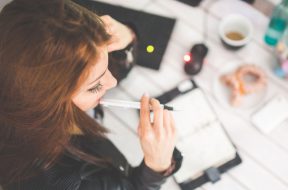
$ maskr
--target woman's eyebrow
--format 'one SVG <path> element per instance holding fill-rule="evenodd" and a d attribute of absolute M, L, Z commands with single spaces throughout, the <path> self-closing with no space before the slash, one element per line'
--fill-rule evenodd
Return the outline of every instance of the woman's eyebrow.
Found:
<path fill-rule="evenodd" d="M 94 82 L 98 80 L 105 74 L 108 69 L 108 66 L 105 71 L 98 77 L 92 82 L 88 84 L 90 85 L 94 83 Z"/>

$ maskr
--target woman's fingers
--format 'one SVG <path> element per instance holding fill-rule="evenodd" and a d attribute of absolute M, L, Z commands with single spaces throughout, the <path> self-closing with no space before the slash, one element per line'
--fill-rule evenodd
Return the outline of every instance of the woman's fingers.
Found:
<path fill-rule="evenodd" d="M 156 130 L 158 130 L 158 132 L 162 132 L 163 130 L 163 109 L 160 104 L 160 102 L 156 99 L 151 99 L 150 101 L 152 109 L 154 114 L 153 123 L 153 128 Z"/>
<path fill-rule="evenodd" d="M 176 129 L 175 125 L 176 127 L 175 122 L 172 112 L 169 112 L 170 116 L 170 120 L 171 124 L 170 125 L 174 132 Z"/>
<path fill-rule="evenodd" d="M 117 50 L 123 49 L 123 48 L 127 47 L 128 44 L 132 42 L 135 37 L 135 35 L 133 31 L 130 28 L 114 19 L 108 15 L 103 15 L 105 16 L 101 16 L 101 18 L 105 25 L 106 29 L 107 32 L 111 35 L 111 39 L 109 42 L 108 47 L 108 51 L 111 52 Z"/>
<path fill-rule="evenodd" d="M 170 126 L 169 124 L 171 131 L 172 135 L 174 139 L 175 140 L 176 140 L 177 132 L 177 131 L 174 118 L 172 112 L 169 112 L 170 118 Z"/>
<path fill-rule="evenodd" d="M 112 30 L 111 29 L 112 25 L 111 21 L 112 23 L 112 18 L 108 15 L 103 15 L 105 16 L 101 16 L 101 19 L 105 25 L 105 30 L 106 28 L 107 33 L 112 34 Z"/>
<path fill-rule="evenodd" d="M 169 120 L 171 120 L 169 111 L 168 110 L 164 110 L 163 115 L 163 128 L 166 130 L 168 137 L 171 137 L 172 131 L 172 129 L 170 125 L 171 125 L 171 121 Z"/>
<path fill-rule="evenodd" d="M 175 136 L 173 132 L 174 128 L 174 121 L 169 111 L 163 109 L 158 100 L 154 99 L 149 100 L 149 97 L 143 96 L 141 99 L 140 122 L 139 124 L 138 133 L 140 137 L 141 146 L 144 154 L 144 160 L 146 165 L 152 169 L 157 172 L 163 172 L 171 165 L 171 161 L 173 150 L 175 146 Z M 151 124 L 150 115 L 151 107 L 154 114 L 153 122 Z"/>
<path fill-rule="evenodd" d="M 113 18 L 111 16 L 107 15 L 103 15 L 102 17 L 101 15 L 101 19 L 105 24 L 106 25 L 111 25 L 112 21 Z"/>
<path fill-rule="evenodd" d="M 150 111 L 149 100 L 149 96 L 146 94 L 142 96 L 141 101 L 140 118 L 140 123 L 141 123 L 140 127 L 144 127 L 147 128 L 151 127 L 150 118 Z M 143 130 L 142 128 L 141 130 Z"/>

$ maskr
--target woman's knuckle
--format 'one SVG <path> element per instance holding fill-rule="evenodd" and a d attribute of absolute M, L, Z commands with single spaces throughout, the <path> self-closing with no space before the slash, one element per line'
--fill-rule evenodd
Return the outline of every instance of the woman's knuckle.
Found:
<path fill-rule="evenodd" d="M 149 130 L 144 130 L 143 132 L 143 136 L 146 140 L 146 138 L 151 138 L 152 136 L 151 131 Z"/>
<path fill-rule="evenodd" d="M 165 130 L 167 134 L 167 136 L 171 136 L 173 133 L 171 132 L 173 131 L 169 129 L 169 126 L 164 126 Z"/>
<path fill-rule="evenodd" d="M 159 106 L 158 106 L 153 109 L 157 112 L 162 112 L 164 110 Z"/>
<path fill-rule="evenodd" d="M 160 104 L 159 100 L 158 100 L 154 98 L 151 99 L 151 104 L 152 102 L 155 106 L 159 106 L 160 108 Z"/>
<path fill-rule="evenodd" d="M 168 117 L 169 115 L 169 111 L 165 109 L 164 110 L 163 112 L 165 117 Z"/>
<path fill-rule="evenodd" d="M 163 141 L 167 138 L 166 137 L 163 132 L 161 134 L 160 132 L 157 136 L 157 138 L 159 141 Z"/>
<path fill-rule="evenodd" d="M 175 130 L 171 130 L 170 133 L 171 136 L 174 137 L 175 137 L 177 133 L 176 132 Z"/>
<path fill-rule="evenodd" d="M 113 18 L 109 15 L 104 15 L 105 18 L 109 20 L 111 20 Z"/>

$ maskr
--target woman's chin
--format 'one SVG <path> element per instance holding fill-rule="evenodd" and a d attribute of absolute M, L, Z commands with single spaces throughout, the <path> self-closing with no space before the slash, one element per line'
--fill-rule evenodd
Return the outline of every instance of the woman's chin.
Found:
<path fill-rule="evenodd" d="M 99 100 L 98 98 L 90 109 L 93 109 L 99 105 L 102 97 L 103 97 L 103 94 L 100 98 L 99 96 Z"/>

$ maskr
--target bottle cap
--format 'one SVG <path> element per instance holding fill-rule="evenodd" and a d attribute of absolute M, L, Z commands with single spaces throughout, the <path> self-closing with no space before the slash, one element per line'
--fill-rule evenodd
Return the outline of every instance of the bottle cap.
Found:
<path fill-rule="evenodd" d="M 264 40 L 268 46 L 269 45 L 272 46 L 276 46 L 278 42 L 278 40 L 267 35 L 265 35 Z"/>

